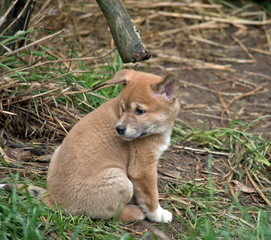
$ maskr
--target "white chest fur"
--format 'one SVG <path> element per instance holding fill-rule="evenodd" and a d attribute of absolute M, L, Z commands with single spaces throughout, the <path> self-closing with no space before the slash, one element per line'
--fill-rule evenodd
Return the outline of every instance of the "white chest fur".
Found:
<path fill-rule="evenodd" d="M 167 136 L 165 143 L 159 146 L 158 151 L 158 158 L 160 158 L 163 153 L 168 149 L 170 142 L 170 136 L 171 135 Z"/>

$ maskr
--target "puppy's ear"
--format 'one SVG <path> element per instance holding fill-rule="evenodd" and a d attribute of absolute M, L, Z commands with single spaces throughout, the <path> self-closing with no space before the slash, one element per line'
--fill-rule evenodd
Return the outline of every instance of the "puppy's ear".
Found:
<path fill-rule="evenodd" d="M 127 85 L 129 81 L 130 81 L 133 76 L 135 72 L 134 70 L 128 69 L 123 69 L 119 71 L 114 75 L 114 77 L 113 78 L 105 82 L 108 84 L 113 85 L 122 84 Z"/>
<path fill-rule="evenodd" d="M 109 87 L 120 84 L 127 85 L 128 83 L 132 78 L 135 72 L 134 70 L 126 69 L 122 69 L 115 74 L 113 78 L 97 86 L 90 90 L 95 90 Z"/>
<path fill-rule="evenodd" d="M 168 100 L 171 101 L 176 100 L 174 99 L 178 98 L 180 91 L 180 82 L 179 78 L 175 73 L 169 72 L 162 81 L 154 85 L 152 85 L 152 89 L 155 95 L 158 96 L 163 97 Z"/>

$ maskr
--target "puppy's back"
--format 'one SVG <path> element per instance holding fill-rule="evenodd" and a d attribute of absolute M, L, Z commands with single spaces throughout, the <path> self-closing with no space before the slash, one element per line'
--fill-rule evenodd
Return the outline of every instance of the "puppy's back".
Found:
<path fill-rule="evenodd" d="M 55 154 L 50 164 L 47 179 L 47 185 L 49 193 L 55 197 L 58 203 L 61 203 L 62 196 L 69 196 L 70 192 L 75 192 L 74 188 L 81 185 L 82 181 L 93 178 L 106 169 L 113 167 L 122 169 L 125 173 L 128 159 L 127 143 L 118 137 L 115 130 L 115 127 L 119 117 L 118 99 L 114 98 L 105 103 L 97 109 L 87 115 L 75 125 L 64 140 L 62 144 Z"/>

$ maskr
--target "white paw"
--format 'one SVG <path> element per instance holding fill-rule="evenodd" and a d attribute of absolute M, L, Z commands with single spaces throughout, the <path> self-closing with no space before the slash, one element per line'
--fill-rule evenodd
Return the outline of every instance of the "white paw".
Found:
<path fill-rule="evenodd" d="M 156 222 L 161 222 L 170 223 L 172 220 L 172 213 L 167 210 L 163 209 L 159 204 L 158 209 L 153 212 L 151 212 L 147 213 L 147 216 L 149 220 Z"/>

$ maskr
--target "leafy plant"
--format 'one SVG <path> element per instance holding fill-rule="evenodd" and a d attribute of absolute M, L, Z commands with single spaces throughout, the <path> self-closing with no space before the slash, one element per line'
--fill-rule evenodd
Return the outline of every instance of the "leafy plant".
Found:
<path fill-rule="evenodd" d="M 200 143 L 203 147 L 204 146 L 208 152 L 208 148 L 221 151 L 227 152 L 232 154 L 234 159 L 232 163 L 235 167 L 241 163 L 246 166 L 248 170 L 254 169 L 261 171 L 265 167 L 271 165 L 268 159 L 271 143 L 271 139 L 267 140 L 263 139 L 260 135 L 253 134 L 248 132 L 253 124 L 262 119 L 270 117 L 270 115 L 266 115 L 259 118 L 255 120 L 248 124 L 237 120 L 233 119 L 230 127 L 217 127 L 213 129 L 205 129 L 205 124 L 202 124 L 196 128 L 192 129 L 188 127 L 180 126 L 180 122 L 179 124 L 178 121 L 174 128 L 174 134 L 178 136 L 174 141 L 188 141 Z"/>

